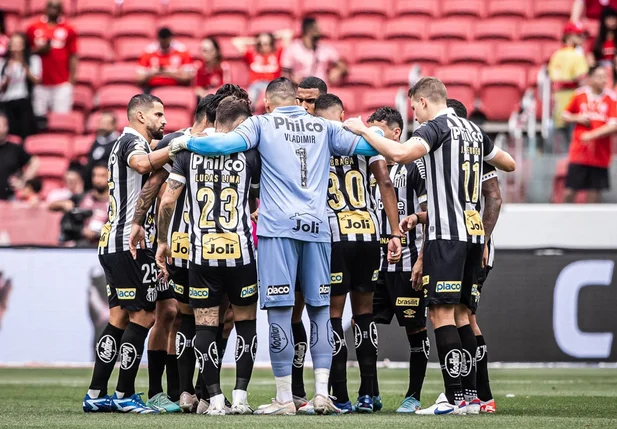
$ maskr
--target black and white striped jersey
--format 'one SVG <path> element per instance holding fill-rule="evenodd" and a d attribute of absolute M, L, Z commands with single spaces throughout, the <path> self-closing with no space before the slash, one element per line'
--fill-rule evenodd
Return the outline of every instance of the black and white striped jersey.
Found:
<path fill-rule="evenodd" d="M 377 161 L 384 161 L 383 157 L 379 155 L 374 157 L 360 156 L 332 156 L 330 160 L 330 168 L 327 200 L 328 218 L 332 235 L 332 242 L 345 242 L 349 241 L 374 242 L 379 240 L 379 228 L 374 197 L 370 191 L 370 165 Z"/>
<path fill-rule="evenodd" d="M 424 144 L 428 152 L 424 159 L 426 170 L 426 179 L 428 214 L 428 240 L 448 240 L 475 243 L 484 243 L 484 230 L 481 217 L 481 178 L 483 174 L 483 161 L 493 159 L 497 150 L 488 136 L 475 124 L 463 118 L 459 118 L 450 107 L 442 111 L 433 119 L 425 123 L 414 132 L 412 138 Z"/>
<path fill-rule="evenodd" d="M 148 175 L 142 175 L 130 167 L 129 162 L 132 156 L 150 153 L 151 149 L 145 138 L 137 131 L 129 127 L 125 127 L 122 134 L 114 143 L 108 163 L 108 176 L 109 196 L 108 221 L 102 229 L 99 244 L 99 254 L 106 254 L 120 252 L 129 250 L 129 241 L 131 226 L 141 189 L 149 177 Z M 146 232 L 146 248 L 152 248 L 156 235 L 154 216 L 154 207 L 152 207 L 147 214 L 144 228 Z"/>
<path fill-rule="evenodd" d="M 483 170 L 482 183 L 489 180 L 493 179 L 498 180 L 497 172 L 495 167 L 485 162 L 483 165 Z M 495 253 L 494 239 L 493 235 L 489 238 L 488 247 L 489 254 L 488 257 L 488 261 L 487 265 L 492 268 L 494 263 Z M 484 213 L 484 202 L 481 212 L 482 216 Z"/>
<path fill-rule="evenodd" d="M 391 180 L 396 194 L 399 222 L 407 216 L 421 211 L 421 204 L 426 202 L 425 169 L 422 159 L 405 165 L 396 164 L 388 166 Z M 404 234 L 401 241 L 402 247 L 402 255 L 400 261 L 394 264 L 388 264 L 387 257 L 387 246 L 391 230 L 376 181 L 372 178 L 371 185 L 375 196 L 381 229 L 381 271 L 396 272 L 411 272 L 421 249 L 423 229 L 421 224 Z"/>
<path fill-rule="evenodd" d="M 251 187 L 258 186 L 261 164 L 259 154 L 254 150 L 225 156 L 205 157 L 185 150 L 176 156 L 172 172 L 168 180 L 175 180 L 185 184 L 188 203 L 189 232 L 189 261 L 198 265 L 214 267 L 230 267 L 246 265 L 255 262 L 255 256 L 249 205 L 249 193 Z"/>

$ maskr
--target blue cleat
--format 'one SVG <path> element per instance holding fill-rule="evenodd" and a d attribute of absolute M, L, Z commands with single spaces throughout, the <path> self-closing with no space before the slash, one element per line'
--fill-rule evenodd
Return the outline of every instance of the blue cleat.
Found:
<path fill-rule="evenodd" d="M 358 413 L 373 413 L 374 410 L 373 399 L 372 397 L 368 395 L 364 395 L 364 396 L 359 397 L 355 405 L 355 408 Z"/>
<path fill-rule="evenodd" d="M 354 412 L 355 410 L 354 406 L 352 405 L 350 401 L 344 402 L 346 403 L 341 403 L 334 401 L 333 400 L 334 405 L 340 410 L 341 410 L 341 414 L 345 414 Z"/>
<path fill-rule="evenodd" d="M 380 395 L 376 396 L 375 395 L 372 399 L 373 403 L 373 410 L 376 412 L 381 411 L 383 408 L 383 404 L 382 399 Z"/>
<path fill-rule="evenodd" d="M 83 411 L 87 413 L 100 412 L 109 412 L 113 411 L 113 407 L 111 397 L 108 395 L 98 398 L 91 398 L 87 393 L 83 400 Z"/>
<path fill-rule="evenodd" d="M 421 406 L 420 401 L 419 401 L 412 396 L 409 396 L 404 399 L 401 405 L 396 411 L 398 413 L 415 413 L 419 408 L 420 410 Z"/>
<path fill-rule="evenodd" d="M 136 393 L 127 398 L 118 398 L 114 392 L 114 394 L 111 399 L 113 406 L 114 411 L 125 413 L 134 413 L 141 414 L 158 413 L 158 411 L 149 407 L 145 404 L 141 398 L 142 393 Z"/>

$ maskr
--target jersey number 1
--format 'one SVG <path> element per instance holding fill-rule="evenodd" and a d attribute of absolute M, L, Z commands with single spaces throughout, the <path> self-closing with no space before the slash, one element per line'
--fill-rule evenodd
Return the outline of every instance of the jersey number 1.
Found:
<path fill-rule="evenodd" d="M 307 188 L 307 170 L 306 149 L 304 148 L 300 148 L 295 151 L 295 152 L 298 157 L 300 161 L 301 179 L 301 185 L 303 188 Z"/>

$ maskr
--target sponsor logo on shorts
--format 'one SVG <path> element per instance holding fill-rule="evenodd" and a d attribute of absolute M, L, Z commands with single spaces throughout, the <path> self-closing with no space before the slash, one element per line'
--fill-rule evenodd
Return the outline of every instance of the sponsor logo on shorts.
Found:
<path fill-rule="evenodd" d="M 371 282 L 372 281 L 374 282 L 378 280 L 379 274 L 379 270 L 375 270 L 372 276 Z"/>
<path fill-rule="evenodd" d="M 416 312 L 417 311 L 415 311 L 411 309 L 407 309 L 403 311 L 404 318 L 413 318 Z"/>
<path fill-rule="evenodd" d="M 461 282 L 459 281 L 441 281 L 436 283 L 436 293 L 457 293 L 461 291 Z"/>
<path fill-rule="evenodd" d="M 195 351 L 196 359 L 198 364 L 198 368 L 200 373 L 203 373 L 204 367 L 204 358 L 202 353 L 196 348 L 193 350 Z"/>
<path fill-rule="evenodd" d="M 184 293 L 184 286 L 171 281 L 170 282 L 172 286 L 173 284 L 173 291 L 179 295 L 183 295 Z"/>
<path fill-rule="evenodd" d="M 115 360 L 117 351 L 116 340 L 110 335 L 103 335 L 99 340 L 96 347 L 96 351 L 97 355 L 101 361 L 105 363 L 109 363 Z"/>
<path fill-rule="evenodd" d="M 107 295 L 108 297 L 112 295 L 110 286 L 108 285 L 106 285 L 106 289 Z"/>
<path fill-rule="evenodd" d="M 319 288 L 319 294 L 322 295 L 326 295 L 330 293 L 330 285 L 328 284 L 326 285 L 320 285 Z"/>
<path fill-rule="evenodd" d="M 267 291 L 267 296 L 271 296 L 286 295 L 290 293 L 290 285 L 286 284 L 288 285 L 274 285 L 268 286 Z"/>
<path fill-rule="evenodd" d="M 247 298 L 256 294 L 257 292 L 257 284 L 253 284 L 245 287 L 241 289 L 240 297 L 243 298 Z"/>
<path fill-rule="evenodd" d="M 134 288 L 117 288 L 116 291 L 119 300 L 131 300 L 136 298 L 136 289 Z"/>
<path fill-rule="evenodd" d="M 287 336 L 280 325 L 273 323 L 270 326 L 270 350 L 274 353 L 279 353 L 286 349 L 287 345 L 288 347 L 289 340 Z"/>
<path fill-rule="evenodd" d="M 418 306 L 419 304 L 419 298 L 407 297 L 397 297 L 395 305 L 398 306 Z"/>
<path fill-rule="evenodd" d="M 447 372 L 450 376 L 454 378 L 458 378 L 461 374 L 462 358 L 460 350 L 454 349 L 455 350 L 450 350 L 447 354 L 445 358 L 445 368 Z"/>
<path fill-rule="evenodd" d="M 132 344 L 128 343 L 121 344 L 120 353 L 120 365 L 121 369 L 126 370 L 130 369 L 134 365 L 138 358 L 137 350 Z"/>
<path fill-rule="evenodd" d="M 207 299 L 209 296 L 209 288 L 201 288 L 189 287 L 189 298 L 194 299 Z"/>
<path fill-rule="evenodd" d="M 342 283 L 343 279 L 343 273 L 341 272 L 337 272 L 339 273 L 331 273 L 331 284 L 338 284 Z"/>
<path fill-rule="evenodd" d="M 305 342 L 300 342 L 296 344 L 295 343 L 294 351 L 293 366 L 297 368 L 302 368 L 304 365 L 305 358 L 307 349 L 307 343 Z"/>
<path fill-rule="evenodd" d="M 428 285 L 430 281 L 430 276 L 428 275 L 426 275 L 422 277 L 422 285 L 424 286 Z"/>
<path fill-rule="evenodd" d="M 158 294 L 157 288 L 155 287 L 150 287 L 147 289 L 146 300 L 149 302 L 156 302 Z"/>
<path fill-rule="evenodd" d="M 461 364 L 461 377 L 465 377 L 469 375 L 473 366 L 475 365 L 475 363 L 472 356 L 469 351 L 462 349 L 464 350 L 461 350 L 462 359 Z"/>
<path fill-rule="evenodd" d="M 374 321 L 370 323 L 369 327 L 369 331 L 371 343 L 372 343 L 376 350 L 378 349 L 378 333 L 376 325 Z"/>

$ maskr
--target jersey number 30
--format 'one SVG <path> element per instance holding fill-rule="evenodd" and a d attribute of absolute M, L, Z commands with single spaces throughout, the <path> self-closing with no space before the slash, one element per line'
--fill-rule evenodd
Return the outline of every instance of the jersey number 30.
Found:
<path fill-rule="evenodd" d="M 351 170 L 345 174 L 345 189 L 348 199 L 348 204 L 355 209 L 361 209 L 366 207 L 365 190 L 366 188 L 363 176 L 359 171 Z M 330 171 L 330 185 L 328 189 L 328 203 L 331 208 L 336 211 L 341 210 L 346 206 L 345 196 L 341 190 L 341 185 L 338 176 Z"/>

